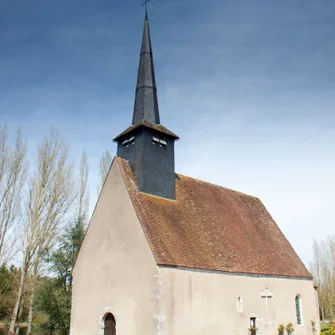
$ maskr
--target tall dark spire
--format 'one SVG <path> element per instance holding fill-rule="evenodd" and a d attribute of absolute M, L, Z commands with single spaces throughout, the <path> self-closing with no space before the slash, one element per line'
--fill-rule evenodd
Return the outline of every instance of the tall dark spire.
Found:
<path fill-rule="evenodd" d="M 155 77 L 149 28 L 148 17 L 146 12 L 141 50 L 140 60 L 132 125 L 114 139 L 118 143 L 117 156 L 129 161 L 135 174 L 138 190 L 141 192 L 168 199 L 175 199 L 175 178 L 174 147 L 175 141 L 179 139 L 178 136 L 160 124 Z"/>
<path fill-rule="evenodd" d="M 147 10 L 146 8 L 144 27 L 141 50 L 136 91 L 132 125 L 144 119 L 155 124 L 160 124 L 159 112 L 154 68 L 150 32 Z"/>

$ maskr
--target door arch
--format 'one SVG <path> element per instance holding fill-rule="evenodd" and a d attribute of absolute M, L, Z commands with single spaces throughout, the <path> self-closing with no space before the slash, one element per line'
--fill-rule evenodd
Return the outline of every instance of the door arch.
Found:
<path fill-rule="evenodd" d="M 107 313 L 104 319 L 104 335 L 116 335 L 116 321 L 114 315 L 111 313 Z"/>

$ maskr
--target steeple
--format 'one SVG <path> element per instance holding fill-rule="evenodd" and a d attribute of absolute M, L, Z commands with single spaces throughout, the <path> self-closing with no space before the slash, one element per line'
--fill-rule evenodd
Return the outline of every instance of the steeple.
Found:
<path fill-rule="evenodd" d="M 146 11 L 144 26 L 137 83 L 132 125 L 114 139 L 118 143 L 117 156 L 129 161 L 135 174 L 139 191 L 145 193 L 169 199 L 175 199 L 175 176 L 174 153 L 174 143 L 179 137 L 160 124 L 155 76 L 148 18 Z"/>
<path fill-rule="evenodd" d="M 146 9 L 142 42 L 141 48 L 137 82 L 132 125 L 144 119 L 158 125 L 160 122 L 155 75 L 152 49 L 150 33 L 147 9 Z"/>

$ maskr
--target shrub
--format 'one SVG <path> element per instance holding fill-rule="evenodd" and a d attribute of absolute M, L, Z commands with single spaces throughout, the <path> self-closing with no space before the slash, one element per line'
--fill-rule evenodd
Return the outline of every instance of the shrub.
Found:
<path fill-rule="evenodd" d="M 289 335 L 293 334 L 294 330 L 293 325 L 292 323 L 288 323 L 286 327 L 287 334 Z"/>
<path fill-rule="evenodd" d="M 278 328 L 278 335 L 284 335 L 285 330 L 285 326 L 282 324 L 280 324 Z"/>

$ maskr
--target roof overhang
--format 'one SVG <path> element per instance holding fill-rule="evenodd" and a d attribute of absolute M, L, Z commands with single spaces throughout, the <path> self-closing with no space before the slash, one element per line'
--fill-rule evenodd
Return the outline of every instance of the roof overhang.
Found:
<path fill-rule="evenodd" d="M 132 132 L 136 129 L 142 127 L 144 127 L 155 130 L 172 138 L 177 141 L 179 138 L 178 136 L 163 126 L 159 124 L 155 124 L 145 119 L 144 119 L 131 126 L 124 131 L 116 137 L 113 140 L 117 142 L 126 135 Z"/>

